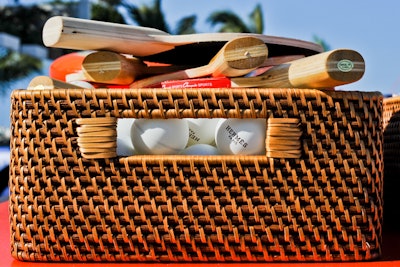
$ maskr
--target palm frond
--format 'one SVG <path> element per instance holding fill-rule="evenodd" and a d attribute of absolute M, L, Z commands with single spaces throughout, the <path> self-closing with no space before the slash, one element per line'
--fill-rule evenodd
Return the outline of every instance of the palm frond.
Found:
<path fill-rule="evenodd" d="M 331 50 L 331 48 L 327 42 L 318 36 L 316 35 L 314 35 L 313 38 L 314 42 L 320 45 L 323 49 L 323 51 L 327 51 Z"/>
<path fill-rule="evenodd" d="M 144 5 L 139 6 L 131 4 L 125 1 L 121 3 L 122 5 L 127 11 L 130 16 L 133 20 L 135 22 L 140 26 L 149 27 L 161 30 L 170 33 L 170 30 L 167 23 L 163 12 L 161 8 L 161 0 L 154 0 L 152 5 Z"/>
<path fill-rule="evenodd" d="M 110 8 L 109 4 L 106 4 L 100 3 L 98 4 L 92 4 L 91 11 L 92 14 L 91 19 L 101 21 L 111 22 L 123 24 L 127 24 L 123 16 L 116 9 Z"/>
<path fill-rule="evenodd" d="M 258 3 L 255 8 L 251 14 L 250 15 L 251 26 L 250 26 L 252 34 L 253 33 L 255 33 L 262 34 L 264 31 L 263 14 L 260 3 L 259 5 Z"/>
<path fill-rule="evenodd" d="M 219 24 L 223 26 L 217 31 L 222 32 L 243 32 L 248 33 L 251 31 L 238 15 L 229 10 L 227 11 L 218 11 L 211 13 L 207 20 L 211 25 L 211 26 L 215 26 Z"/>
<path fill-rule="evenodd" d="M 51 15 L 51 12 L 44 9 L 38 6 L 34 5 L 29 7 L 20 5 L 18 6 L 8 6 L 0 8 L 0 32 L 5 32 L 19 37 L 22 43 L 38 44 L 42 44 L 42 29 L 45 22 Z"/>
<path fill-rule="evenodd" d="M 193 15 L 185 17 L 178 21 L 177 28 L 176 26 L 175 34 L 191 34 L 196 33 L 196 31 L 194 27 L 195 24 L 197 19 L 196 15 Z"/>
<path fill-rule="evenodd" d="M 17 52 L 8 50 L 0 56 L 0 80 L 1 88 L 7 84 L 32 73 L 40 71 L 42 67 L 42 62 L 41 60 L 28 55 L 21 54 Z"/>

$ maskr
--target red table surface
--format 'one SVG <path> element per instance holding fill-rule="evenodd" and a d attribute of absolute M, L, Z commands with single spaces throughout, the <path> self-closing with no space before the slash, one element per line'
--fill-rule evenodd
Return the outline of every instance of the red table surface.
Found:
<path fill-rule="evenodd" d="M 1 253 L 0 260 L 0 267 L 6 267 L 10 266 L 15 267 L 30 267 L 34 266 L 49 267 L 72 267 L 76 266 L 93 267 L 99 266 L 116 267 L 123 267 L 127 266 L 132 267 L 141 267 L 145 266 L 150 267 L 166 266 L 170 267 L 181 266 L 206 267 L 210 266 L 227 267 L 237 267 L 245 265 L 253 265 L 253 267 L 260 267 L 263 265 L 266 267 L 277 267 L 298 266 L 300 263 L 251 263 L 247 264 L 243 263 L 209 263 L 211 264 L 203 263 L 85 263 L 81 262 L 65 263 L 28 262 L 18 261 L 11 256 L 10 247 L 10 228 L 8 206 L 8 202 L 2 202 L 0 205 L 0 249 Z M 396 232 L 384 232 L 383 237 L 383 243 L 382 247 L 383 255 L 381 259 L 377 261 L 357 262 L 335 262 L 329 263 L 325 262 L 321 263 L 301 263 L 301 266 L 306 267 L 328 267 L 332 266 L 347 267 L 355 266 L 372 267 L 391 267 L 396 266 L 400 267 L 400 230 Z"/>

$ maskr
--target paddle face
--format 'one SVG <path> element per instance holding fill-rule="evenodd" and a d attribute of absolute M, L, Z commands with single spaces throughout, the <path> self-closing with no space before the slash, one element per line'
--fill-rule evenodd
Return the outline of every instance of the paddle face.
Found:
<path fill-rule="evenodd" d="M 149 61 L 185 65 L 195 65 L 199 66 L 207 64 L 216 53 L 229 41 L 235 38 L 249 36 L 262 39 L 269 49 L 269 56 L 294 55 L 303 55 L 307 56 L 322 52 L 322 47 L 314 43 L 293 39 L 256 34 L 236 33 L 206 33 L 182 35 L 172 35 L 150 28 L 88 20 L 66 17 L 55 16 L 49 19 L 45 24 L 43 28 L 43 41 L 46 46 L 70 49 L 85 50 L 107 50 L 131 55 Z"/>
<path fill-rule="evenodd" d="M 262 40 L 252 37 L 238 37 L 226 43 L 206 65 L 166 74 L 154 76 L 134 82 L 129 86 L 132 88 L 137 88 L 153 86 L 157 86 L 162 82 L 168 80 L 177 80 L 202 77 L 210 75 L 214 77 L 222 76 L 233 77 L 241 76 L 246 74 L 263 64 L 268 55 L 268 48 Z"/>
<path fill-rule="evenodd" d="M 152 55 L 142 57 L 143 60 L 157 62 L 161 62 L 180 65 L 189 64 L 190 62 L 194 62 L 198 65 L 206 65 L 214 55 L 223 47 L 226 42 L 220 41 L 214 42 L 210 41 L 208 42 L 195 43 L 177 46 L 171 50 Z M 268 47 L 268 51 L 269 57 L 292 55 L 299 55 L 310 56 L 322 52 L 322 50 L 318 50 L 317 47 L 311 46 L 309 48 L 305 47 L 297 47 L 294 45 L 289 45 L 277 44 L 265 42 Z"/>

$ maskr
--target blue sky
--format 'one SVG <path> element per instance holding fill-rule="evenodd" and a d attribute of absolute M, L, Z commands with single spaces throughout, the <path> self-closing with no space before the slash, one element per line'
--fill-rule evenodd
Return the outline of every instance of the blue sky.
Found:
<path fill-rule="evenodd" d="M 348 48 L 356 50 L 364 57 L 366 64 L 366 71 L 361 80 L 353 84 L 340 87 L 341 89 L 348 90 L 380 91 L 385 94 L 400 93 L 400 69 L 397 65 L 400 59 L 399 43 L 400 35 L 398 28 L 400 24 L 400 1 L 383 0 L 379 1 L 365 0 L 361 1 L 341 0 L 330 1 L 312 0 L 299 1 L 287 0 L 262 1 L 250 0 L 232 0 L 228 1 L 216 0 L 194 1 L 176 0 L 166 0 L 164 9 L 168 19 L 172 24 L 185 15 L 194 13 L 198 15 L 198 30 L 213 31 L 204 21 L 210 12 L 221 9 L 230 9 L 246 19 L 257 3 L 261 3 L 263 9 L 265 30 L 264 34 L 294 38 L 309 41 L 313 41 L 313 36 L 317 35 L 328 43 L 332 49 L 339 48 Z"/>
<path fill-rule="evenodd" d="M 400 67 L 396 66 L 400 59 L 400 34 L 398 28 L 400 24 L 400 1 L 388 0 L 377 1 L 369 0 L 338 0 L 332 1 L 310 0 L 299 1 L 291 0 L 205 0 L 199 1 L 177 0 L 164 0 L 162 7 L 169 25 L 173 28 L 178 20 L 185 16 L 196 14 L 198 18 L 196 28 L 200 32 L 210 32 L 217 31 L 217 28 L 212 28 L 206 23 L 206 19 L 212 11 L 228 9 L 236 13 L 246 20 L 258 2 L 263 6 L 265 34 L 299 39 L 309 41 L 313 41 L 313 36 L 317 35 L 328 43 L 332 49 L 341 48 L 347 48 L 356 50 L 364 57 L 366 65 L 366 71 L 363 77 L 357 82 L 336 88 L 344 90 L 379 91 L 385 94 L 400 94 Z M 151 3 L 151 0 L 130 1 L 136 4 Z M 1 104 L 0 113 L 9 112 L 9 108 Z M 0 121 L 0 126 L 8 123 L 8 118 L 2 117 Z M 0 0 L 0 5 L 14 2 L 10 0 Z M 38 1 L 20 0 L 21 3 L 34 3 Z M 24 86 L 27 81 L 23 81 L 18 87 Z"/>

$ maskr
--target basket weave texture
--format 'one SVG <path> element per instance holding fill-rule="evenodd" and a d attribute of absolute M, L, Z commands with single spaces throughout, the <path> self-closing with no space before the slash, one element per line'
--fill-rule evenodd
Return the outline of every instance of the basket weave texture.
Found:
<path fill-rule="evenodd" d="M 265 89 L 195 89 L 175 90 L 153 89 L 125 89 L 15 90 L 12 94 L 11 120 L 12 126 L 10 176 L 10 211 L 12 255 L 20 261 L 209 261 L 260 262 L 283 261 L 347 261 L 376 259 L 381 255 L 382 232 L 383 166 L 382 95 L 377 92 L 350 92 L 297 89 Z M 77 141 L 77 119 L 90 117 L 141 118 L 298 118 L 301 131 L 301 158 L 275 158 L 259 155 L 184 156 L 180 155 L 148 155 L 99 159 L 89 159 L 82 157 Z"/>
<path fill-rule="evenodd" d="M 385 179 L 384 186 L 384 210 L 385 218 L 384 222 L 385 228 L 389 228 L 398 229 L 398 219 L 400 216 L 400 208 L 399 210 L 400 201 L 398 195 L 398 190 L 400 187 L 400 179 L 399 175 L 400 171 L 400 96 L 390 97 L 384 98 L 383 105 L 383 125 L 384 131 L 383 135 L 384 141 L 384 174 Z"/>

